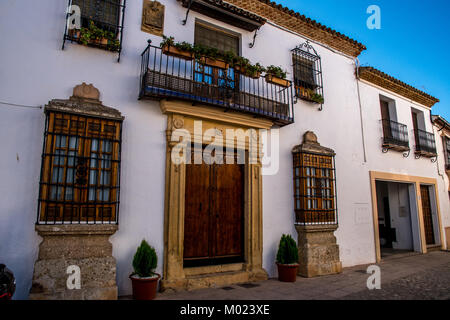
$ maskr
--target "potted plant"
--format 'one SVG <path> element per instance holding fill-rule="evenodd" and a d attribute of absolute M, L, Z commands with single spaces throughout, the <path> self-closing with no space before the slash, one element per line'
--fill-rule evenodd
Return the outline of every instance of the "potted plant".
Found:
<path fill-rule="evenodd" d="M 81 29 L 79 37 L 80 41 L 83 45 L 94 44 L 107 45 L 108 43 L 108 37 L 107 39 L 108 32 L 100 28 L 96 27 L 93 21 L 91 21 L 89 27 L 90 28 L 83 28 Z"/>
<path fill-rule="evenodd" d="M 223 54 L 221 54 L 217 48 L 207 48 L 203 50 L 204 52 L 204 64 L 211 67 L 214 67 L 222 69 L 228 69 L 230 64 L 226 62 Z"/>
<path fill-rule="evenodd" d="M 285 87 L 289 87 L 292 83 L 288 80 L 286 80 L 287 74 L 288 73 L 281 68 L 282 67 L 277 67 L 273 65 L 270 66 L 266 68 L 266 81 L 270 83 L 276 84 Z"/>
<path fill-rule="evenodd" d="M 171 56 L 174 56 L 183 59 L 188 60 L 192 60 L 193 58 L 193 46 L 190 44 L 186 42 L 179 43 L 175 43 L 174 38 L 175 37 L 169 37 L 163 36 L 163 40 L 160 44 L 161 49 L 162 48 L 164 54 Z"/>
<path fill-rule="evenodd" d="M 295 282 L 296 280 L 297 272 L 299 264 L 298 263 L 298 249 L 295 240 L 289 235 L 283 234 L 280 241 L 277 254 L 276 262 L 278 270 L 278 277 L 279 281 L 286 282 Z"/>
<path fill-rule="evenodd" d="M 318 93 L 314 90 L 313 89 L 305 88 L 300 86 L 296 86 L 296 93 L 299 97 L 304 99 L 315 103 L 322 104 L 324 103 L 324 99 L 322 95 Z"/>
<path fill-rule="evenodd" d="M 266 70 L 263 66 L 258 63 L 254 64 L 256 65 L 251 64 L 249 60 L 245 58 L 238 56 L 233 61 L 233 66 L 236 71 L 248 77 L 255 78 L 253 79 L 258 79 L 261 75 L 261 73 L 266 71 Z"/>
<path fill-rule="evenodd" d="M 81 29 L 79 29 L 71 28 L 73 29 L 69 29 L 68 32 L 69 37 L 74 38 L 72 39 L 78 40 L 80 37 Z"/>
<path fill-rule="evenodd" d="M 258 63 L 254 64 L 256 65 L 248 65 L 245 71 L 245 75 L 252 78 L 257 79 L 261 77 L 261 73 L 265 72 L 266 70 L 267 69 Z"/>
<path fill-rule="evenodd" d="M 157 265 L 157 257 L 155 249 L 144 240 L 143 239 L 135 254 L 132 262 L 134 271 L 130 276 L 132 282 L 133 296 L 134 300 L 151 300 L 156 297 L 156 293 L 158 281 L 160 279 L 160 275 L 154 272 Z"/>

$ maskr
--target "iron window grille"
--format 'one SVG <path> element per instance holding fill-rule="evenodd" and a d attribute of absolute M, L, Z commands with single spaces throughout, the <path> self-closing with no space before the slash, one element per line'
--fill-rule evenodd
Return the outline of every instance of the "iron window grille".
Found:
<path fill-rule="evenodd" d="M 89 28 L 91 22 L 95 23 L 95 26 L 105 31 L 113 34 L 114 40 L 118 40 L 118 46 L 111 43 L 111 39 L 103 41 L 99 39 L 96 41 L 90 41 L 87 45 L 119 53 L 118 60 L 119 62 L 122 48 L 123 32 L 124 20 L 126 4 L 126 0 L 69 0 L 66 16 L 66 22 L 64 34 L 63 44 L 62 48 L 64 49 L 66 40 L 82 44 L 80 37 L 80 30 L 74 29 L 69 30 L 67 21 L 71 18 L 74 11 L 70 9 L 73 4 L 80 8 L 81 18 L 81 28 Z"/>
<path fill-rule="evenodd" d="M 296 220 L 296 224 L 301 225 L 329 225 L 338 223 L 337 214 L 336 181 L 334 156 L 316 154 L 305 152 L 297 152 L 293 154 L 294 160 L 294 192 Z"/>
<path fill-rule="evenodd" d="M 446 162 L 445 161 L 446 166 L 446 170 L 449 171 L 450 169 L 450 138 L 445 136 L 443 138 L 443 142 L 445 158 Z"/>
<path fill-rule="evenodd" d="M 118 222 L 120 173 L 121 125 L 121 121 L 102 119 L 47 110 L 43 148 L 41 170 L 37 224 L 65 224 L 102 223 L 116 224 Z"/>
<path fill-rule="evenodd" d="M 307 40 L 306 42 L 298 46 L 292 50 L 295 92 L 296 96 L 307 101 L 317 103 L 322 106 L 324 101 L 323 97 L 323 84 L 322 73 L 321 58 Z"/>

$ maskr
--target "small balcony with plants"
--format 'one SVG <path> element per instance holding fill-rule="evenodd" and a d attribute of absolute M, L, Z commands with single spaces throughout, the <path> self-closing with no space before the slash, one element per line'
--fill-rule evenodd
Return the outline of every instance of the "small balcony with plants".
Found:
<path fill-rule="evenodd" d="M 197 104 L 204 104 L 224 109 L 225 111 L 232 110 L 272 120 L 275 125 L 284 126 L 294 122 L 293 111 L 294 98 L 291 82 L 286 79 L 287 73 L 279 67 L 271 66 L 267 68 L 258 63 L 253 64 L 246 58 L 236 55 L 232 52 L 221 52 L 215 48 L 184 42 L 175 42 L 173 37 L 164 37 L 159 46 L 152 45 L 150 40 L 147 47 L 142 54 L 140 99 L 175 99 L 188 101 Z"/>

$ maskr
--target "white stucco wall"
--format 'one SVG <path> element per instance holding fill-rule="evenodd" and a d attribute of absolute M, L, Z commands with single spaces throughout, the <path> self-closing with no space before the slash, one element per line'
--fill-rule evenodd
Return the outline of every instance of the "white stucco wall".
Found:
<path fill-rule="evenodd" d="M 155 45 L 159 45 L 160 38 L 140 31 L 142 1 L 127 1 L 121 62 L 117 63 L 117 54 L 66 42 L 66 50 L 61 50 L 67 1 L 53 0 L 30 1 L 4 0 L 0 2 L 0 62 L 0 101 L 31 105 L 43 105 L 53 98 L 69 98 L 73 87 L 81 82 L 92 83 L 100 90 L 103 103 L 118 109 L 124 114 L 119 230 L 111 239 L 114 256 L 117 260 L 117 280 L 120 295 L 131 294 L 131 284 L 129 279 L 132 257 L 139 242 L 145 238 L 157 249 L 159 261 L 157 272 L 162 272 L 163 254 L 165 142 L 166 117 L 160 113 L 158 102 L 137 100 L 139 86 L 140 54 L 146 46 L 146 39 L 153 39 Z M 361 84 L 365 125 L 368 162 L 364 162 L 359 108 L 353 60 L 314 44 L 322 59 L 325 105 L 323 111 L 318 111 L 318 106 L 300 100 L 295 106 L 295 123 L 280 129 L 280 168 L 277 175 L 263 177 L 264 243 L 263 266 L 271 276 L 275 276 L 275 254 L 282 233 L 290 233 L 296 238 L 294 221 L 291 148 L 300 143 L 304 131 L 313 130 L 317 135 L 320 143 L 336 151 L 337 184 L 339 227 L 336 233 L 343 265 L 348 266 L 376 261 L 368 170 L 389 171 L 425 176 L 436 176 L 436 166 L 426 159 L 414 160 L 413 156 L 407 159 L 393 152 L 382 155 L 380 145 L 381 133 L 378 92 L 368 85 Z M 40 239 L 34 231 L 36 215 L 44 120 L 42 109 L 14 108 L 2 105 L 0 109 L 0 225 L 0 260 L 13 270 L 18 282 L 15 299 L 27 298 Z M 242 34 L 242 55 L 255 63 L 281 65 L 292 74 L 290 50 L 305 40 L 268 24 L 260 28 L 254 49 L 247 46 L 253 40 L 253 33 L 229 26 L 191 11 L 186 27 L 181 25 L 186 10 L 175 1 L 165 0 L 165 34 L 175 36 L 176 40 L 194 42 L 194 19 L 199 18 Z M 401 102 L 397 107 L 398 120 L 412 127 L 406 111 L 409 102 Z M 443 223 L 448 226 L 450 222 L 447 214 Z M 440 212 L 449 212 L 448 203 Z M 427 122 L 427 130 L 431 130 L 431 124 Z"/>

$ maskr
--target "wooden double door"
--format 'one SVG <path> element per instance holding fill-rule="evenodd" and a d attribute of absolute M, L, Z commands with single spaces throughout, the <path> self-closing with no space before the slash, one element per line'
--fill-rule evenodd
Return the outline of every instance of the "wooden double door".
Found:
<path fill-rule="evenodd" d="M 420 190 L 421 188 L 421 194 L 422 210 L 423 214 L 424 224 L 426 243 L 427 245 L 431 245 L 435 244 L 435 240 L 433 222 L 432 211 L 429 187 L 425 185 L 421 185 Z"/>
<path fill-rule="evenodd" d="M 184 267 L 190 267 L 221 264 L 242 262 L 244 258 L 244 196 L 245 166 L 240 164 L 186 164 L 185 206 L 184 241 Z"/>

